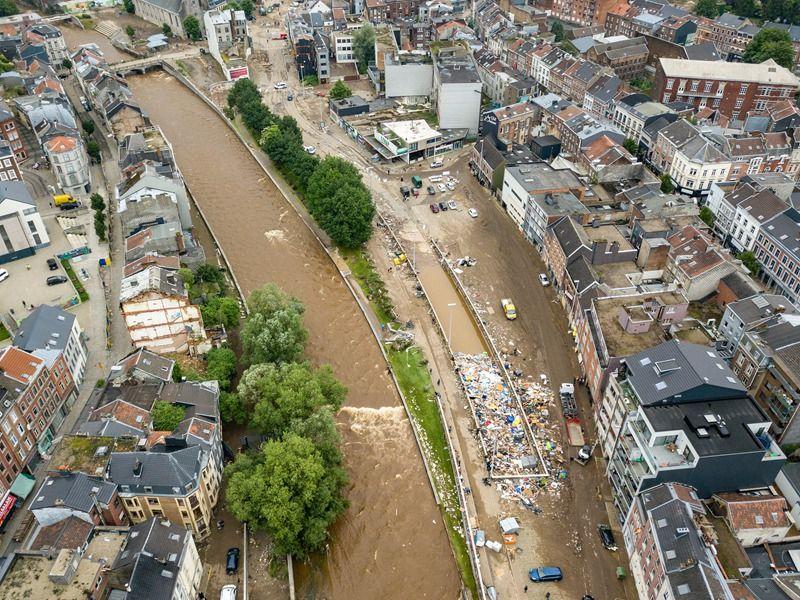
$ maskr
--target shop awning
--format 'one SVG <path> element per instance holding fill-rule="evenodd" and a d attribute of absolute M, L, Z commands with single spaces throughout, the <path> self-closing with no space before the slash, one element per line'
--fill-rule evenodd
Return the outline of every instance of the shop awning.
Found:
<path fill-rule="evenodd" d="M 20 473 L 14 481 L 10 489 L 10 492 L 20 499 L 25 500 L 33 490 L 36 484 L 36 480 L 32 476 L 22 473 Z"/>

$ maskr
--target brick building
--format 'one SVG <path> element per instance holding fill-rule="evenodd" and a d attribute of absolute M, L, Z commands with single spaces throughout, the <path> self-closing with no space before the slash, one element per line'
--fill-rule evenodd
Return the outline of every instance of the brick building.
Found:
<path fill-rule="evenodd" d="M 701 17 L 698 22 L 695 43 L 713 42 L 724 58 L 729 59 L 740 59 L 743 55 L 746 47 L 760 29 L 748 19 L 730 13 L 726 13 L 714 20 Z"/>
<path fill-rule="evenodd" d="M 620 0 L 553 0 L 552 5 L 552 16 L 559 19 L 581 25 L 601 25 L 605 23 L 608 12 L 620 12 L 628 4 Z"/>
<path fill-rule="evenodd" d="M 631 79 L 643 73 L 648 59 L 648 47 L 644 37 L 637 37 L 630 39 L 608 43 L 595 45 L 590 48 L 587 53 L 588 60 L 610 68 L 622 79 Z"/>
<path fill-rule="evenodd" d="M 0 350 L 0 491 L 6 491 L 20 472 L 29 471 L 51 447 L 57 431 L 77 396 L 77 391 L 63 353 L 39 352 L 29 353 L 18 348 L 11 346 Z"/>
<path fill-rule="evenodd" d="M 682 101 L 693 105 L 698 109 L 711 108 L 734 121 L 743 120 L 747 114 L 766 114 L 770 105 L 794 97 L 800 85 L 796 76 L 770 59 L 759 64 L 752 64 L 661 58 L 657 66 L 653 94 L 654 99 L 663 103 Z"/>
<path fill-rule="evenodd" d="M 27 157 L 15 118 L 5 101 L 0 100 L 0 137 L 10 144 L 17 158 L 21 160 Z"/>

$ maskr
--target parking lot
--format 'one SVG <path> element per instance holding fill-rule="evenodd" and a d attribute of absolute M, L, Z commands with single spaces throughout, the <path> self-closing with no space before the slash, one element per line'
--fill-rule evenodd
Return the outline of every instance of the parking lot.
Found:
<path fill-rule="evenodd" d="M 62 284 L 47 286 L 46 279 L 51 276 L 67 276 L 57 258 L 57 269 L 50 271 L 46 260 L 71 249 L 69 242 L 59 226 L 54 214 L 42 216 L 51 241 L 49 246 L 39 249 L 34 255 L 0 265 L 0 267 L 8 271 L 9 278 L 0 283 L 0 311 L 5 314 L 10 313 L 16 320 L 21 320 L 31 308 L 43 304 L 63 306 L 77 296 L 75 289 L 69 280 Z"/>

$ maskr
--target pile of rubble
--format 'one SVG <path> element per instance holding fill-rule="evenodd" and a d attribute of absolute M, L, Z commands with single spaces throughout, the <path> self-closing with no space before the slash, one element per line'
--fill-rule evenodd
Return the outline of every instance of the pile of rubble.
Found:
<path fill-rule="evenodd" d="M 524 421 L 526 415 L 520 413 L 516 399 L 489 356 L 485 354 L 475 355 L 456 353 L 455 360 L 459 376 L 466 392 L 477 428 L 478 435 L 487 461 L 487 469 L 492 477 L 523 477 L 535 475 L 539 472 L 537 452 L 527 434 Z"/>

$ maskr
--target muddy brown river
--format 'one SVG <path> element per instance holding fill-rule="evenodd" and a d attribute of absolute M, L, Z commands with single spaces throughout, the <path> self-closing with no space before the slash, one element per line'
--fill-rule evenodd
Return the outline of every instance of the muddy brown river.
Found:
<path fill-rule="evenodd" d="M 228 128 L 203 102 L 166 73 L 156 73 L 128 80 L 137 100 L 171 141 L 181 170 L 226 254 L 246 294 L 267 282 L 274 282 L 306 303 L 305 323 L 310 332 L 307 354 L 314 362 L 331 364 L 337 377 L 349 388 L 348 403 L 339 416 L 350 480 L 348 495 L 351 507 L 335 527 L 328 558 L 322 570 L 301 570 L 301 589 L 312 589 L 319 598 L 457 598 L 460 584 L 446 535 L 401 403 L 386 374 L 386 365 L 364 318 L 336 270 L 298 216 Z"/>

